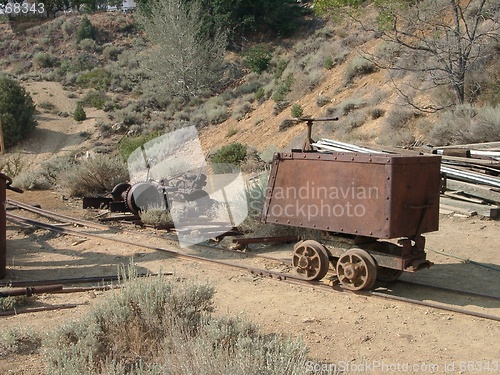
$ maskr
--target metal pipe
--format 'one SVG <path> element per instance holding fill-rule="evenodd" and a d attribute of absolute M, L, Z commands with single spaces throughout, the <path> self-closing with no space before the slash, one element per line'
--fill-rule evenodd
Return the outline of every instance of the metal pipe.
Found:
<path fill-rule="evenodd" d="M 27 296 L 29 297 L 36 294 L 50 293 L 52 292 L 61 291 L 64 287 L 61 285 L 49 285 L 45 286 L 35 286 L 37 287 L 30 286 L 25 288 L 13 289 L 5 291 L 0 292 L 0 297 L 19 296 Z"/>
<path fill-rule="evenodd" d="M 500 188 L 500 179 L 493 177 L 485 176 L 472 172 L 462 171 L 441 165 L 441 172 L 446 174 L 450 177 L 460 180 L 470 182 L 479 183 L 495 187 Z M 326 150 L 335 151 L 334 148 L 347 150 L 352 152 L 371 153 L 381 153 L 380 151 L 369 149 L 370 148 L 361 147 L 338 141 L 334 141 L 326 139 L 323 139 L 318 142 L 314 146 L 326 149 Z"/>
<path fill-rule="evenodd" d="M 26 313 L 30 313 L 48 311 L 59 310 L 64 309 L 68 309 L 77 307 L 77 305 L 75 304 L 66 304 L 64 305 L 44 306 L 40 307 L 30 308 L 22 310 L 20 310 L 0 311 L 0 316 L 9 316 L 22 314 Z"/>
<path fill-rule="evenodd" d="M 381 154 L 385 154 L 385 152 L 377 150 L 370 149 L 365 147 L 358 146 L 351 144 L 339 141 L 336 141 L 328 139 L 321 139 L 320 141 L 316 142 L 317 144 L 337 147 L 342 149 L 354 152 L 366 153 Z"/>
<path fill-rule="evenodd" d="M 479 183 L 495 187 L 500 188 L 500 179 L 492 177 L 486 176 L 481 175 L 477 173 L 464 171 L 459 170 L 442 165 L 441 168 L 441 172 L 444 173 L 450 177 L 460 180 L 470 182 Z"/>

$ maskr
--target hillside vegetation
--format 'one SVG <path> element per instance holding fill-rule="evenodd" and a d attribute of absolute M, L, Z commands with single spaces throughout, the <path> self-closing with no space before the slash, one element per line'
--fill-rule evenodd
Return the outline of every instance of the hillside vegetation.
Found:
<path fill-rule="evenodd" d="M 253 148 L 263 155 L 270 155 L 273 150 L 302 145 L 306 128 L 290 118 L 299 116 L 339 117 L 339 121 L 322 123 L 313 129 L 315 138 L 326 137 L 361 143 L 376 143 L 407 147 L 422 144 L 436 145 L 497 140 L 500 135 L 500 63 L 496 57 L 500 48 L 498 36 L 498 6 L 489 2 L 472 2 L 464 7 L 468 16 L 474 16 L 474 7 L 481 3 L 485 7 L 477 21 L 479 26 L 463 80 L 463 100 L 457 100 L 454 82 L 447 82 L 438 66 L 440 56 L 435 56 L 434 70 L 428 71 L 424 45 L 433 14 L 421 4 L 420 15 L 425 14 L 430 21 L 419 29 L 409 22 L 390 25 L 400 13 L 413 11 L 411 6 L 385 8 L 368 2 L 345 8 L 337 1 L 317 1 L 314 5 L 322 14 L 312 12 L 312 2 L 294 6 L 293 18 L 287 18 L 278 29 L 270 27 L 278 15 L 264 6 L 260 7 L 238 9 L 253 15 L 249 28 L 233 28 L 225 34 L 229 43 L 214 80 L 209 82 L 193 81 L 182 88 L 167 85 L 175 80 L 172 76 L 162 83 L 161 79 L 181 57 L 169 60 L 169 55 L 175 47 L 167 34 L 156 35 L 154 26 L 143 28 L 149 13 L 142 11 L 130 14 L 104 13 L 63 15 L 15 34 L 7 21 L 0 25 L 4 36 L 0 42 L 0 65 L 3 71 L 22 82 L 57 81 L 68 91 L 67 96 L 80 102 L 86 111 L 93 108 L 105 112 L 96 118 L 91 138 L 95 142 L 112 144 L 120 140 L 118 149 L 128 150 L 155 136 L 189 124 L 199 128 L 204 147 L 212 153 L 223 145 L 237 142 Z M 241 21 L 245 16 L 230 13 L 220 1 L 220 8 L 212 8 L 227 18 L 200 19 L 203 29 L 193 37 L 195 54 L 203 46 L 200 37 L 202 30 L 209 43 L 224 20 Z M 36 103 L 39 110 L 53 112 L 62 117 L 76 114 L 57 110 L 56 104 L 49 101 Z M 452 12 L 445 23 L 439 22 L 445 33 L 453 31 Z M 193 70 L 198 77 L 212 67 L 198 64 Z M 389 32 L 399 27 L 407 39 L 400 40 Z M 409 35 L 423 36 L 414 49 L 405 45 L 416 42 Z M 427 4 L 445 6 L 451 2 L 432 0 Z M 117 147 L 97 147 L 96 152 L 110 152 Z M 430 40 L 444 50 L 441 40 Z"/>

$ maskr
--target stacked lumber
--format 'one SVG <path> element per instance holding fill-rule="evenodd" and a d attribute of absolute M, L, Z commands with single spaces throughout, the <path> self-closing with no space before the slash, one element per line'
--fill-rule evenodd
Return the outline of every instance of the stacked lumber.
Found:
<path fill-rule="evenodd" d="M 455 146 L 437 147 L 430 150 L 432 153 L 442 155 L 443 193 L 441 200 L 441 209 L 450 211 L 468 216 L 477 215 L 495 219 L 500 218 L 500 142 L 489 142 L 491 143 L 473 144 Z"/>
<path fill-rule="evenodd" d="M 415 150 L 402 150 L 380 146 L 370 147 L 360 146 L 326 139 L 322 139 L 312 144 L 321 152 L 346 152 L 344 151 L 363 153 L 391 153 L 420 154 L 429 153 L 441 155 L 442 159 L 441 171 L 443 178 L 443 184 L 440 202 L 440 213 L 449 214 L 468 216 L 478 215 L 489 218 L 496 219 L 500 218 L 500 142 L 494 142 L 453 146 L 435 147 L 426 147 Z"/>

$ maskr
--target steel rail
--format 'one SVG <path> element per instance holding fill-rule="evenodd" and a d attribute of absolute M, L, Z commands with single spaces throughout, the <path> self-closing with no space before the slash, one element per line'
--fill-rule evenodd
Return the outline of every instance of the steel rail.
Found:
<path fill-rule="evenodd" d="M 115 233 L 121 233 L 125 234 L 128 233 L 136 235 L 143 235 L 149 238 L 153 237 L 165 240 L 165 237 L 152 234 L 146 234 L 125 229 L 119 229 L 109 226 L 95 223 L 91 221 L 80 219 L 65 215 L 60 214 L 34 207 L 24 203 L 12 200 L 8 200 L 9 204 L 16 206 L 25 210 L 47 218 L 51 218 L 60 221 L 64 221 L 77 224 L 88 227 L 108 230 Z M 260 254 L 255 254 L 247 252 L 203 244 L 197 243 L 192 243 L 195 245 L 209 248 L 214 250 L 218 250 L 231 253 L 235 253 L 247 257 L 259 258 L 287 263 L 291 263 L 290 261 L 276 258 Z M 169 239 L 174 241 L 178 241 L 176 237 L 172 235 Z"/>
<path fill-rule="evenodd" d="M 191 260 L 209 263 L 213 263 L 237 269 L 248 271 L 255 275 L 262 276 L 267 276 L 288 282 L 288 283 L 304 285 L 321 288 L 327 290 L 338 290 L 332 286 L 316 281 L 307 281 L 298 276 L 290 275 L 279 272 L 260 269 L 236 264 L 189 254 L 184 254 L 177 251 L 149 245 L 136 243 L 132 241 L 107 237 L 107 236 L 83 232 L 68 228 L 64 228 L 13 215 L 8 213 L 7 219 L 13 221 L 28 224 L 59 233 L 78 236 L 86 236 L 100 239 L 108 240 L 130 245 L 164 252 L 172 256 Z M 418 305 L 486 319 L 496 321 L 500 321 L 499 317 L 470 310 L 462 309 L 451 306 L 447 306 L 436 303 L 417 300 L 409 298 L 396 296 L 376 291 L 356 292 L 341 288 L 340 290 L 366 296 L 374 296 Z"/>
<path fill-rule="evenodd" d="M 71 235 L 86 238 L 96 238 L 102 240 L 107 240 L 157 251 L 163 252 L 172 256 L 197 261 L 214 263 L 243 270 L 246 270 L 258 275 L 276 277 L 279 279 L 288 278 L 294 278 L 298 280 L 302 279 L 298 276 L 288 275 L 274 271 L 260 269 L 253 267 L 239 265 L 219 260 L 206 258 L 196 255 L 182 253 L 178 251 L 131 241 L 118 238 L 113 238 L 99 234 L 81 231 L 70 228 L 67 228 L 56 226 L 49 224 L 7 213 L 6 217 L 7 220 L 30 225 L 63 234 Z M 273 259 L 279 262 L 283 262 L 278 259 Z M 247 254 L 239 252 L 237 253 Z"/>
<path fill-rule="evenodd" d="M 491 299 L 500 301 L 500 297 L 466 291 L 459 290 L 451 288 L 444 287 L 418 283 L 410 281 L 402 280 L 397 280 L 396 283 L 399 284 L 404 284 L 423 288 L 427 288 L 441 291 L 446 292 L 450 292 L 460 294 L 465 296 L 476 297 L 480 298 Z"/>
<path fill-rule="evenodd" d="M 11 199 L 7 199 L 6 203 L 31 212 L 39 214 L 41 216 L 58 220 L 59 221 L 65 221 L 71 223 L 94 228 L 96 229 L 117 230 L 109 226 L 103 224 L 95 223 L 91 221 L 80 219 L 57 213 L 45 210 L 17 201 Z"/>
<path fill-rule="evenodd" d="M 53 279 L 43 280 L 21 281 L 9 281 L 0 285 L 0 288 L 8 288 L 40 286 L 58 284 L 73 284 L 96 283 L 101 283 L 110 282 L 122 280 L 126 276 L 112 275 L 108 275 L 104 276 L 87 277 L 73 278 L 69 278 Z M 159 274 L 142 273 L 138 273 L 133 276 L 140 278 L 152 276 L 159 276 Z M 165 272 L 160 275 L 169 276 L 173 275 L 172 272 Z"/>
<path fill-rule="evenodd" d="M 383 298 L 388 299 L 410 303 L 422 306 L 429 307 L 446 311 L 463 314 L 500 322 L 500 317 L 464 309 L 457 308 L 452 306 L 447 306 L 432 302 L 423 301 L 397 296 L 392 295 L 380 292 L 373 291 L 369 293 L 371 295 Z"/>

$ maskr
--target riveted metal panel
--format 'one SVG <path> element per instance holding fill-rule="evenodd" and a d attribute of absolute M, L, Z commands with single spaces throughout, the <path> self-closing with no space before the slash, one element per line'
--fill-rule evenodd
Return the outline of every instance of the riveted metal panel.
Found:
<path fill-rule="evenodd" d="M 344 152 L 340 153 L 296 152 L 279 153 L 274 157 L 262 218 L 263 222 L 279 224 L 380 238 L 393 238 L 407 236 L 413 236 L 438 229 L 440 172 L 440 156 L 375 155 Z"/>

